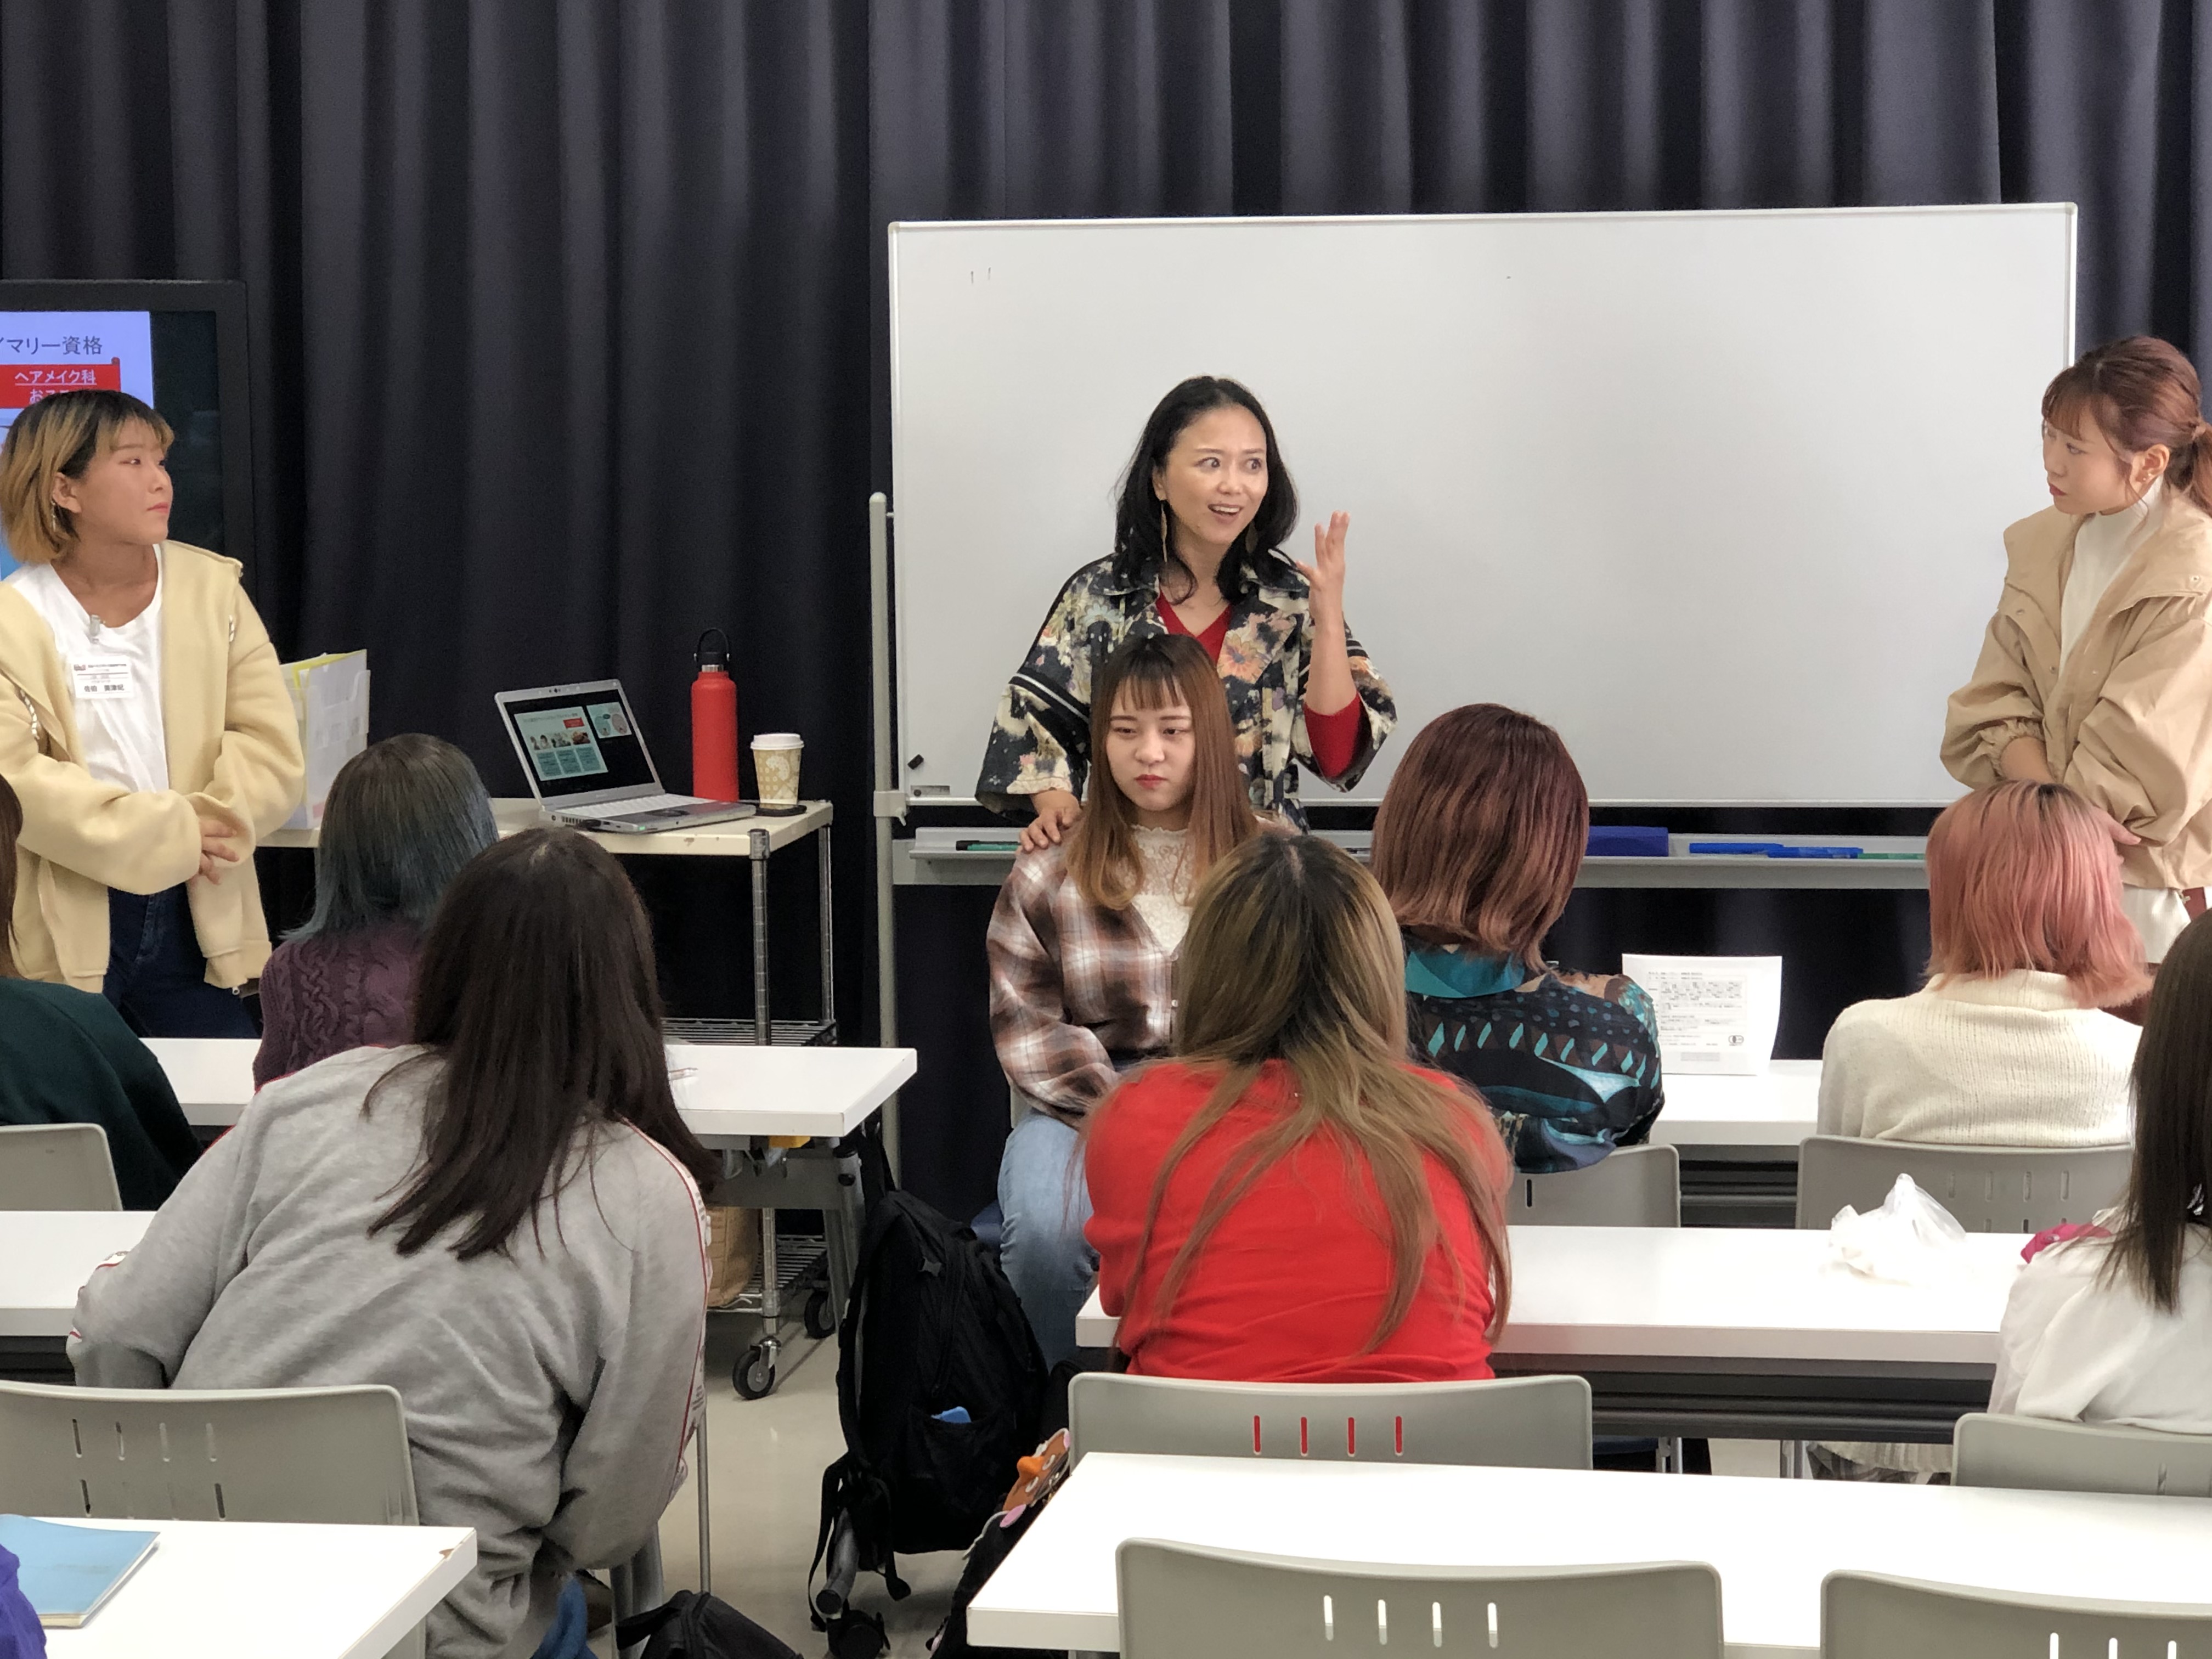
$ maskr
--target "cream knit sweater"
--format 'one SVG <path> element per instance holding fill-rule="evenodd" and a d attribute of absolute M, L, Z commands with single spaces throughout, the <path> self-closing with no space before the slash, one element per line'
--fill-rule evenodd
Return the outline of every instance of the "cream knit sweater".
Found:
<path fill-rule="evenodd" d="M 2118 1145 L 2131 1139 L 2130 1074 L 2138 1035 L 2136 1028 L 2107 1012 L 2078 1006 L 2063 975 L 2021 969 L 1994 979 L 1946 981 L 1907 997 L 1855 1004 L 1838 1016 L 1826 1041 L 1817 1126 L 1821 1134 L 1937 1143 L 1984 1143 L 2022 1146 Z"/>

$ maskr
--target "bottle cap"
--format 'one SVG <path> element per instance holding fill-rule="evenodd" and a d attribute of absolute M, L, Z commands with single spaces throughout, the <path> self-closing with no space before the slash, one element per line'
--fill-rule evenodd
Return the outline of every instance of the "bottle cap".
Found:
<path fill-rule="evenodd" d="M 727 673 L 729 665 L 730 648 L 727 635 L 720 628 L 709 628 L 702 632 L 695 650 L 695 672 L 702 672 L 710 671 Z M 710 637 L 719 638 L 720 641 L 719 647 L 708 644 Z"/>

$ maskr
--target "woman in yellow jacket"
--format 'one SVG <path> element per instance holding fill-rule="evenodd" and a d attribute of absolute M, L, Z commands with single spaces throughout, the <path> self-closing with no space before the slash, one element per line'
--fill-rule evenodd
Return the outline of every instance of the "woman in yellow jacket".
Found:
<path fill-rule="evenodd" d="M 297 803 L 304 772 L 295 716 L 270 641 L 241 586 L 237 562 L 166 538 L 172 493 L 164 460 L 172 431 L 153 408 L 119 391 L 65 392 L 32 404 L 15 421 L 0 456 L 0 523 L 19 568 L 0 588 L 0 769 L 23 804 L 14 932 L 16 964 L 25 976 L 102 991 L 143 1036 L 254 1036 L 254 1023 L 237 993 L 257 977 L 270 949 L 250 854 Z"/>
<path fill-rule="evenodd" d="M 2198 374 L 2167 342 L 2138 336 L 2093 349 L 2054 380 L 2042 401 L 2044 459 L 2053 505 L 2007 530 L 2008 576 L 1972 681 L 1950 698 L 1942 759 L 1955 779 L 1978 788 L 2007 779 L 2063 782 L 2105 813 L 2121 855 L 2124 903 L 2154 963 L 2203 904 L 2212 874 L 2212 429 L 2202 416 Z"/>

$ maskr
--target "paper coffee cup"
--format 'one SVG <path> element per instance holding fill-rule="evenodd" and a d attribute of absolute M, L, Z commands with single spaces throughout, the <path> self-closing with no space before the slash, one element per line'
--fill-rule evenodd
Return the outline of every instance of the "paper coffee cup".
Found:
<path fill-rule="evenodd" d="M 756 772 L 757 797 L 762 803 L 774 805 L 796 805 L 799 799 L 799 784 L 803 739 L 797 732 L 758 733 L 750 743 Z"/>

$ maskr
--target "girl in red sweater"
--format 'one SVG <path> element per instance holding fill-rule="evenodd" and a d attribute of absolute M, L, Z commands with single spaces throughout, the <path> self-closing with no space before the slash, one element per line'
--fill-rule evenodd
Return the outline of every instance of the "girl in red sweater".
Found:
<path fill-rule="evenodd" d="M 1093 1115 L 1085 1155 L 1103 1306 L 1121 1319 L 1118 1345 L 1138 1373 L 1220 1380 L 1324 1382 L 1487 1378 L 1491 1340 L 1506 1317 L 1510 1282 L 1502 1201 L 1510 1165 L 1489 1112 L 1447 1077 L 1409 1066 L 1397 927 L 1378 885 L 1352 858 L 1318 837 L 1261 836 L 1218 862 L 1200 889 L 1178 963 L 1176 1056 L 1126 1081 Z"/>

